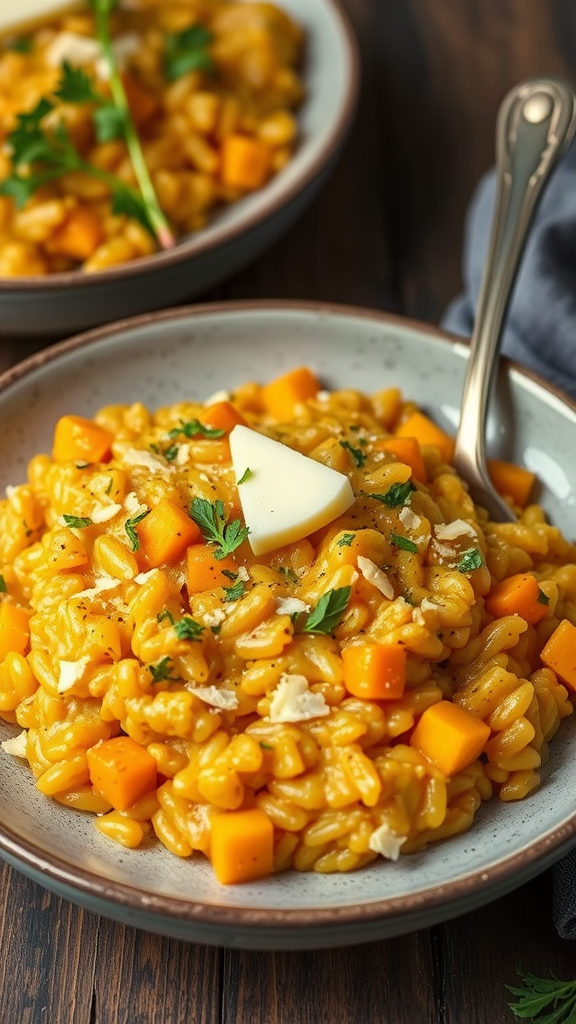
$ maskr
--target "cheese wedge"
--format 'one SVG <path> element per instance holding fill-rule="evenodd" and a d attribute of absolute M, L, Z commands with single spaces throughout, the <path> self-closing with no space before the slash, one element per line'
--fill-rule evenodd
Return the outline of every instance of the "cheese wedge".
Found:
<path fill-rule="evenodd" d="M 238 486 L 240 500 L 246 524 L 250 531 L 248 540 L 255 555 L 261 555 L 298 540 L 328 524 L 348 509 L 354 500 L 354 494 L 348 477 L 270 438 L 242 425 L 235 426 L 229 436 L 232 460 Z"/>

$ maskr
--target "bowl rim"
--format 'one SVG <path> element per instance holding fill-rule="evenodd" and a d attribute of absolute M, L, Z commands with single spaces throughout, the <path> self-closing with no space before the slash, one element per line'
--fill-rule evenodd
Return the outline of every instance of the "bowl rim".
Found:
<path fill-rule="evenodd" d="M 257 208 L 243 214 L 239 220 L 219 226 L 216 237 L 207 237 L 203 229 L 175 246 L 93 274 L 84 274 L 76 270 L 36 276 L 9 277 L 0 275 L 0 290 L 22 293 L 31 292 L 47 292 L 59 287 L 79 287 L 94 288 L 99 285 L 139 277 L 158 270 L 167 270 L 183 261 L 202 256 L 234 241 L 238 236 L 246 234 L 290 204 L 331 163 L 351 126 L 359 98 L 361 66 L 358 42 L 341 0 L 321 0 L 340 28 L 344 45 L 345 58 L 344 73 L 346 92 L 338 117 L 315 157 L 291 185 L 286 185 L 274 195 L 267 195 L 264 189 L 260 194 L 260 201 Z M 274 180 L 280 180 L 281 170 Z"/>
<path fill-rule="evenodd" d="M 566 818 L 547 833 L 513 853 L 502 857 L 494 864 L 469 871 L 465 876 L 431 885 L 416 892 L 363 902 L 310 908 L 256 908 L 245 905 L 225 906 L 221 904 L 182 900 L 159 893 L 149 893 L 128 883 L 105 878 L 88 869 L 71 867 L 60 855 L 45 851 L 33 841 L 20 837 L 6 822 L 0 822 L 0 850 L 13 865 L 37 878 L 40 874 L 51 880 L 54 887 L 65 886 L 68 898 L 100 900 L 135 913 L 150 915 L 158 922 L 172 922 L 191 927 L 244 929 L 245 933 L 263 936 L 272 929 L 279 929 L 288 939 L 293 930 L 303 928 L 319 932 L 328 927 L 341 929 L 380 927 L 379 931 L 365 940 L 397 934 L 458 914 L 497 897 L 515 886 L 509 880 L 516 878 L 518 886 L 559 859 L 576 844 L 576 811 L 568 810 Z M 466 339 L 420 321 L 372 309 L 328 302 L 266 299 L 215 302 L 184 306 L 138 315 L 94 328 L 42 349 L 0 375 L 0 396 L 14 384 L 66 354 L 121 333 L 135 331 L 153 322 L 175 321 L 214 314 L 300 312 L 368 319 L 393 327 L 415 330 L 455 348 L 465 345 Z M 576 401 L 535 373 L 508 359 L 502 359 L 507 370 L 528 379 L 569 407 L 576 415 Z M 202 941 L 201 933 L 194 932 L 193 941 Z M 304 948 L 300 942 L 285 948 Z M 405 922 L 401 928 L 394 926 L 399 919 Z M 416 924 L 409 924 L 419 914 Z"/>

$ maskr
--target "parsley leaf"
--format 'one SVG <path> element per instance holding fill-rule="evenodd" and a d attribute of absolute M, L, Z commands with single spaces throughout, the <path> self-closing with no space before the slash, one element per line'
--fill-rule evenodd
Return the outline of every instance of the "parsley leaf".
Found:
<path fill-rule="evenodd" d="M 417 544 L 408 538 L 391 532 L 391 543 L 398 548 L 409 552 L 416 553 L 418 552 L 418 548 Z"/>
<path fill-rule="evenodd" d="M 27 54 L 32 51 L 32 41 L 29 37 L 24 36 L 11 39 L 7 46 L 7 49 L 16 53 Z"/>
<path fill-rule="evenodd" d="M 226 520 L 224 503 L 218 498 L 213 504 L 206 499 L 196 497 L 192 501 L 190 509 L 190 515 L 200 528 L 205 541 L 218 545 L 214 554 L 217 559 L 221 559 L 230 554 L 240 546 L 248 536 L 249 532 L 248 528 L 243 527 L 239 519 L 232 520 L 229 524 Z"/>
<path fill-rule="evenodd" d="M 94 112 L 93 117 L 98 142 L 102 143 L 123 137 L 125 133 L 126 122 L 125 115 L 112 104 L 108 103 L 104 103 Z"/>
<path fill-rule="evenodd" d="M 53 94 L 64 102 L 78 104 L 90 102 L 99 104 L 106 101 L 104 97 L 94 89 L 91 78 L 82 68 L 71 65 L 68 61 L 64 60 L 62 64 L 61 77 Z"/>
<path fill-rule="evenodd" d="M 146 509 L 138 515 L 125 521 L 125 530 L 131 543 L 132 551 L 137 551 L 139 548 L 139 539 L 135 527 L 139 523 L 149 514 L 150 509 Z"/>
<path fill-rule="evenodd" d="M 197 24 L 190 27 L 179 33 L 165 36 L 164 55 L 164 70 L 169 81 L 173 81 L 189 71 L 195 70 L 210 73 L 214 67 L 212 58 L 207 48 L 213 38 L 212 33 L 202 26 Z"/>
<path fill-rule="evenodd" d="M 357 468 L 362 468 L 366 462 L 367 456 L 361 449 L 355 448 L 347 441 L 340 441 L 339 443 L 342 448 L 349 452 Z"/>
<path fill-rule="evenodd" d="M 289 582 L 294 584 L 298 584 L 298 577 L 294 570 L 290 567 L 283 566 L 279 566 L 278 570 L 285 579 Z"/>
<path fill-rule="evenodd" d="M 152 676 L 154 683 L 173 680 L 179 678 L 171 675 L 169 675 L 173 666 L 171 658 L 168 655 L 159 660 L 156 664 L 148 664 L 148 668 Z"/>
<path fill-rule="evenodd" d="M 485 564 L 481 552 L 476 548 L 470 548 L 463 553 L 457 565 L 457 568 L 461 573 L 466 574 L 480 568 Z"/>
<path fill-rule="evenodd" d="M 539 591 L 537 599 L 537 603 L 539 603 L 548 606 L 550 602 L 550 598 L 539 588 Z"/>
<path fill-rule="evenodd" d="M 542 1024 L 570 1024 L 574 1019 L 574 1013 L 576 1009 L 576 981 L 562 982 L 553 975 L 550 979 L 539 978 L 529 973 L 518 971 L 522 983 L 521 987 L 506 986 L 509 992 L 518 998 L 518 1002 L 507 1004 L 516 1017 L 538 1021 Z M 552 1011 L 544 1016 L 540 1016 L 546 1008 Z"/>
<path fill-rule="evenodd" d="M 248 466 L 240 478 L 237 482 L 237 487 L 245 482 L 251 477 L 253 476 L 253 472 Z"/>
<path fill-rule="evenodd" d="M 340 538 L 337 542 L 337 546 L 342 547 L 350 547 L 355 537 L 355 534 L 351 532 L 345 532 Z"/>
<path fill-rule="evenodd" d="M 351 586 L 346 586 L 341 588 L 332 589 L 323 594 L 316 605 L 308 615 L 302 628 L 302 632 L 312 633 L 329 634 L 336 628 L 347 607 L 351 593 Z"/>
<path fill-rule="evenodd" d="M 174 628 L 179 639 L 193 641 L 199 641 L 204 630 L 204 626 L 189 616 L 185 615 L 181 619 L 174 623 Z"/>
<path fill-rule="evenodd" d="M 223 587 L 225 595 L 224 600 L 228 602 L 238 600 L 244 595 L 246 589 L 244 581 L 240 579 L 230 587 Z"/>
<path fill-rule="evenodd" d="M 0 574 L 0 593 L 7 593 L 7 587 L 5 579 L 3 575 L 4 574 Z"/>
<path fill-rule="evenodd" d="M 409 503 L 411 495 L 415 488 L 411 481 L 404 483 L 394 483 L 384 494 L 376 493 L 371 493 L 366 496 L 379 501 L 391 508 L 403 506 Z"/>
<path fill-rule="evenodd" d="M 174 618 L 172 614 L 169 609 L 165 607 L 157 616 L 157 620 L 159 624 L 163 621 L 168 620 L 173 626 L 174 622 Z"/>
<path fill-rule="evenodd" d="M 210 439 L 220 438 L 225 435 L 226 431 L 221 428 L 213 428 L 205 425 L 197 419 L 187 421 L 181 421 L 180 426 L 170 430 L 168 435 L 172 440 L 178 437 L 182 434 L 189 439 L 196 437 L 202 437 Z"/>
<path fill-rule="evenodd" d="M 93 524 L 93 520 L 88 517 L 80 517 L 64 514 L 63 517 L 65 523 L 68 527 L 81 529 L 89 526 Z"/>

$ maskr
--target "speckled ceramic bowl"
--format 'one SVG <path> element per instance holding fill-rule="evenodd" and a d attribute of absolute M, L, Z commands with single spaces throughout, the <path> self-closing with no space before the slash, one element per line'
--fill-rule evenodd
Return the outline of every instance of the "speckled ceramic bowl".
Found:
<path fill-rule="evenodd" d="M 17 868 L 56 893 L 125 923 L 199 942 L 251 948 L 308 948 L 368 941 L 420 928 L 469 910 L 516 887 L 556 860 L 576 842 L 576 719 L 565 721 L 551 746 L 552 756 L 544 770 L 542 787 L 522 803 L 484 805 L 470 832 L 393 862 L 379 862 L 360 872 L 341 876 L 287 873 L 258 883 L 231 887 L 219 887 L 205 859 L 178 860 L 159 845 L 136 851 L 122 850 L 97 833 L 90 817 L 53 804 L 37 791 L 27 767 L 0 750 L 0 853 Z M 456 424 L 467 348 L 428 327 L 374 313 L 309 305 L 260 303 L 204 307 L 159 314 L 100 329 L 47 350 L 15 368 L 0 380 L 0 435 L 3 439 L 0 485 L 22 482 L 30 454 L 46 449 L 56 418 L 66 411 L 91 413 L 104 404 L 140 400 L 152 407 L 190 397 L 202 400 L 217 390 L 250 379 L 266 380 L 300 363 L 312 365 L 327 387 L 348 386 L 370 392 L 395 383 L 449 428 Z M 542 484 L 538 498 L 556 523 L 572 538 L 576 522 L 576 407 L 516 367 L 504 363 L 490 423 L 490 454 L 521 461 L 537 472 Z M 16 730 L 3 724 L 0 739 Z"/>
<path fill-rule="evenodd" d="M 165 307 L 190 300 L 252 260 L 282 235 L 311 202 L 336 162 L 354 115 L 359 85 L 359 65 L 356 44 L 338 0 L 281 0 L 281 6 L 305 28 L 307 35 L 304 75 L 307 97 L 299 112 L 301 139 L 292 161 L 262 189 L 216 214 L 205 229 L 177 244 L 175 248 L 94 275 L 71 272 L 42 277 L 0 278 L 0 336 L 46 336 L 59 337 L 122 317 Z"/>

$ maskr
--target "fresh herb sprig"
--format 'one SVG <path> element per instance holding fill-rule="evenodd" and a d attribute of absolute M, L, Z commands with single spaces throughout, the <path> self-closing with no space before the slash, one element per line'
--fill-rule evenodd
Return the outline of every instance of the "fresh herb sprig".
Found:
<path fill-rule="evenodd" d="M 346 586 L 341 588 L 332 589 L 323 594 L 316 605 L 308 615 L 301 629 L 301 632 L 319 634 L 331 634 L 337 626 L 348 605 L 351 593 L 351 586 Z"/>
<path fill-rule="evenodd" d="M 171 429 L 168 433 L 169 439 L 175 439 L 182 435 L 189 439 L 199 437 L 210 439 L 215 439 L 220 438 L 225 435 L 226 431 L 224 429 L 207 426 L 197 419 L 187 421 L 181 421 L 179 426 Z"/>
<path fill-rule="evenodd" d="M 164 70 L 168 80 L 173 81 L 190 71 L 212 72 L 214 68 L 214 63 L 208 48 L 213 39 L 212 32 L 197 23 L 179 33 L 166 35 L 164 43 Z"/>
<path fill-rule="evenodd" d="M 415 488 L 411 481 L 404 483 L 393 483 L 385 493 L 368 493 L 367 497 L 377 500 L 390 508 L 393 508 L 406 505 L 410 503 L 411 495 Z"/>
<path fill-rule="evenodd" d="M 162 248 L 170 248 L 176 243 L 167 220 L 159 204 L 145 161 L 137 132 L 132 118 L 123 83 L 117 67 L 110 31 L 110 14 L 117 5 L 117 0 L 88 0 L 95 14 L 96 33 L 109 71 L 109 85 L 112 99 L 123 125 L 123 133 L 133 168 L 152 229 Z"/>
<path fill-rule="evenodd" d="M 151 509 L 146 509 L 135 516 L 128 519 L 125 523 L 125 531 L 130 541 L 132 550 L 135 551 L 139 550 L 139 538 L 135 528 L 149 513 Z"/>
<path fill-rule="evenodd" d="M 463 552 L 457 565 L 458 571 L 464 574 L 470 573 L 480 568 L 484 565 L 484 560 L 480 550 L 476 548 L 470 548 Z"/>
<path fill-rule="evenodd" d="M 552 975 L 550 979 L 541 978 L 529 973 L 518 971 L 522 984 L 520 987 L 506 986 L 509 992 L 517 997 L 517 1001 L 508 1005 L 516 1017 L 535 1021 L 539 1024 L 572 1024 L 576 1018 L 576 981 L 563 982 Z M 547 1009 L 551 1012 L 544 1013 Z"/>
<path fill-rule="evenodd" d="M 217 544 L 214 556 L 218 559 L 223 559 L 234 551 L 247 539 L 249 532 L 248 528 L 244 527 L 239 519 L 227 522 L 224 503 L 218 498 L 213 504 L 206 499 L 196 497 L 192 501 L 190 508 L 190 516 L 198 525 L 206 542 Z"/>

